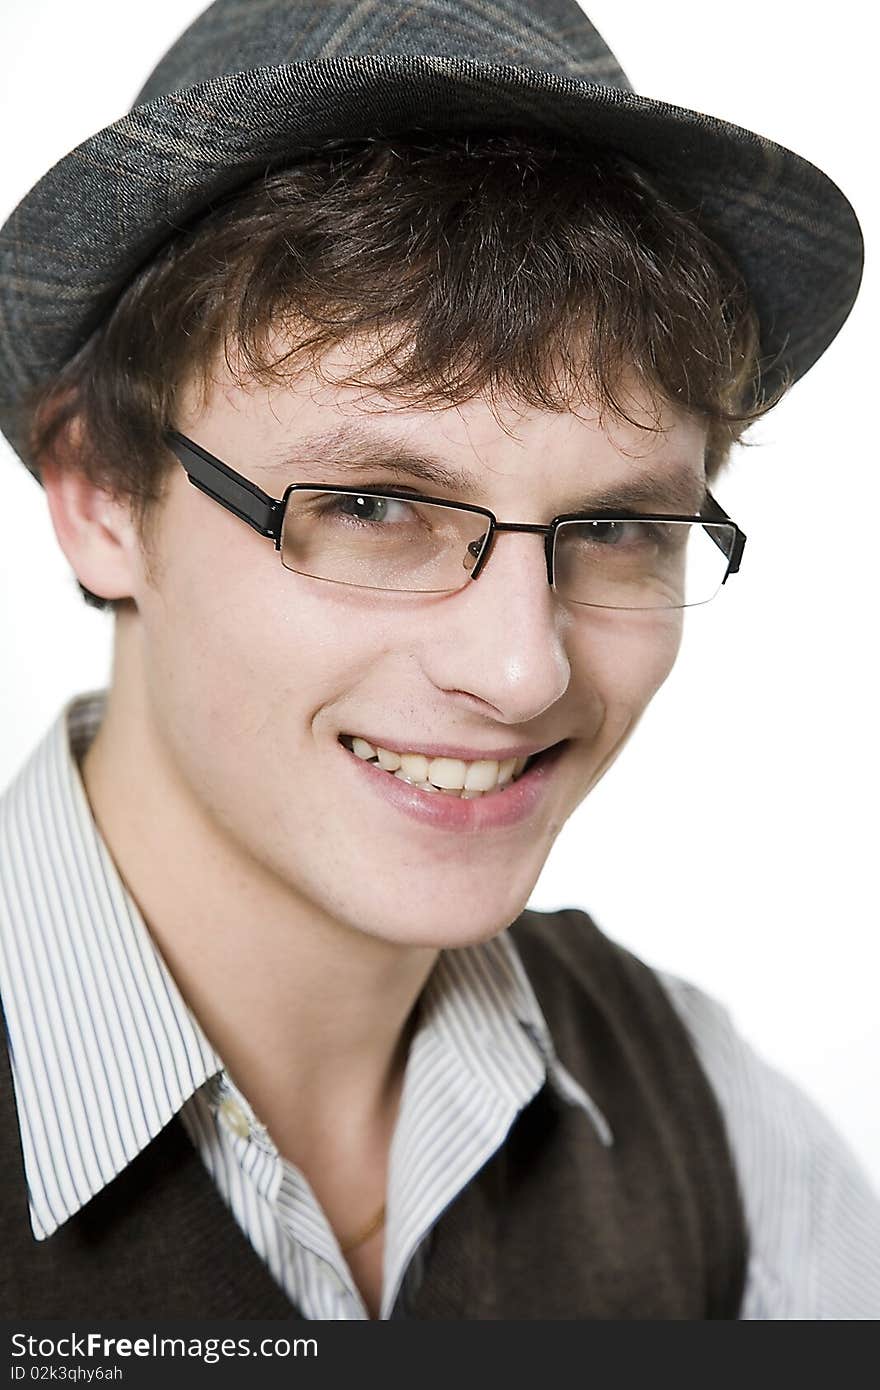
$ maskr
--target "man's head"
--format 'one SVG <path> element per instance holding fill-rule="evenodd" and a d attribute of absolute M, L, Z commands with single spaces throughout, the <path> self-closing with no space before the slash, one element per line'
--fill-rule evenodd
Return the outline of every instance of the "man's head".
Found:
<path fill-rule="evenodd" d="M 390 940 L 451 945 L 494 933 L 521 910 L 563 823 L 618 754 L 676 658 L 682 610 L 612 611 L 564 603 L 548 587 L 539 535 L 499 536 L 484 575 L 457 594 L 393 594 L 330 584 L 284 569 L 273 546 L 192 487 L 162 437 L 173 426 L 276 498 L 295 480 L 345 485 L 346 447 L 318 448 L 311 440 L 352 424 L 371 439 L 376 466 L 358 477 L 363 486 L 401 486 L 384 462 L 405 449 L 461 475 L 456 487 L 419 490 L 492 508 L 499 520 L 544 523 L 634 480 L 645 484 L 642 511 L 695 514 L 730 442 L 754 408 L 755 324 L 730 262 L 617 157 L 595 155 L 584 199 L 584 163 L 540 142 L 474 137 L 339 150 L 261 182 L 214 212 L 143 271 L 43 405 L 39 458 L 58 536 L 85 590 L 117 604 L 116 697 L 149 760 L 242 860 L 336 919 Z M 408 794 L 416 810 L 387 799 L 392 772 L 363 767 L 345 744 L 356 738 L 401 751 L 459 750 L 467 763 L 501 761 L 564 744 L 551 772 L 488 800 L 456 801 L 458 826 L 438 825 L 440 793 Z M 671 507 L 662 489 L 677 478 L 681 502 Z M 518 814 L 496 822 L 501 800 Z"/>

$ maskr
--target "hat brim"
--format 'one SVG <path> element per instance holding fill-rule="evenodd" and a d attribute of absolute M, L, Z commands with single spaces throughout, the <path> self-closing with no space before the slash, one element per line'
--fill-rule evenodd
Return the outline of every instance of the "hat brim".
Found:
<path fill-rule="evenodd" d="M 212 79 L 136 107 L 59 161 L 24 198 L 0 231 L 0 429 L 21 453 L 20 403 L 34 388 L 51 379 L 103 318 L 138 268 L 174 233 L 219 196 L 324 139 L 396 133 L 406 129 L 534 128 L 619 149 L 650 171 L 678 206 L 698 214 L 703 226 L 736 262 L 749 288 L 760 321 L 764 392 L 773 392 L 784 374 L 797 381 L 828 347 L 850 312 L 860 285 L 865 248 L 855 212 L 838 186 L 808 161 L 770 140 L 728 122 L 621 90 L 518 66 L 422 56 L 368 56 L 257 68 Z"/>

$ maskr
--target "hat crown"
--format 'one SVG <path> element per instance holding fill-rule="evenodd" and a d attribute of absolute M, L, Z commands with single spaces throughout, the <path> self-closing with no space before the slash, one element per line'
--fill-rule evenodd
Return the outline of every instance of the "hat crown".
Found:
<path fill-rule="evenodd" d="M 738 264 L 758 315 L 763 363 L 762 394 L 805 373 L 835 337 L 855 301 L 861 275 L 864 241 L 853 208 L 831 179 L 789 150 L 728 122 L 635 93 L 614 55 L 574 0 L 216 0 L 177 40 L 149 77 L 133 109 L 79 145 L 43 176 L 0 228 L 0 428 L 26 461 L 33 394 L 52 380 L 104 318 L 132 278 L 168 239 L 239 187 L 330 144 L 429 129 L 443 132 L 533 130 L 582 145 L 617 150 L 647 172 L 667 198 L 700 224 Z"/>
<path fill-rule="evenodd" d="M 137 105 L 217 77 L 261 67 L 359 57 L 429 56 L 441 59 L 522 65 L 560 77 L 631 91 L 631 84 L 608 46 L 575 0 L 541 0 L 540 5 L 514 0 L 216 0 L 182 34 L 156 66 L 135 101 Z"/>

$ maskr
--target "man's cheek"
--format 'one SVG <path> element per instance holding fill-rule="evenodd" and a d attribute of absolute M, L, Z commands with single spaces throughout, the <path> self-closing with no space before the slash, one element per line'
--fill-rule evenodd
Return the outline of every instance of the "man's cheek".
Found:
<path fill-rule="evenodd" d="M 582 689 L 595 688 L 609 713 L 619 706 L 634 713 L 642 710 L 672 670 L 680 647 L 681 625 L 678 618 L 647 621 L 643 615 L 625 614 L 614 629 L 606 622 L 581 648 L 578 669 Z"/>

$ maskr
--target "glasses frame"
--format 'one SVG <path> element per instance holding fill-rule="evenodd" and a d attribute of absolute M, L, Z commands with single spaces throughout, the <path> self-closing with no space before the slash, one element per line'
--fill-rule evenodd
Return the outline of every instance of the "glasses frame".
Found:
<path fill-rule="evenodd" d="M 698 514 L 644 513 L 610 509 L 559 514 L 547 524 L 499 522 L 490 508 L 381 486 L 339 487 L 323 482 L 296 482 L 288 485 L 280 499 L 272 498 L 247 478 L 177 430 L 169 430 L 164 438 L 195 487 L 264 536 L 273 540 L 280 554 L 285 513 L 289 499 L 298 490 L 385 497 L 393 500 L 418 501 L 478 514 L 488 521 L 486 537 L 461 589 L 481 574 L 487 563 L 498 532 L 520 532 L 544 535 L 547 581 L 555 593 L 554 554 L 556 533 L 561 523 L 577 521 L 703 521 L 709 535 L 729 561 L 720 587 L 739 569 L 747 536 L 707 490 L 705 501 Z M 708 528 L 721 522 L 734 528 L 734 538 L 731 550 Z M 577 600 L 564 600 L 582 606 L 597 607 Z M 460 592 L 451 590 L 392 592 Z M 346 585 L 366 589 L 374 586 Z"/>

